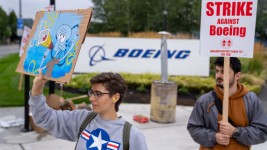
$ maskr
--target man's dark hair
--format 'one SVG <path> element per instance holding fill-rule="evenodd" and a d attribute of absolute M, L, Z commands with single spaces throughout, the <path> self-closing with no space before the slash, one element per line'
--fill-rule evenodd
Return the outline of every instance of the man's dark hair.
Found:
<path fill-rule="evenodd" d="M 112 94 L 108 94 L 111 96 L 114 94 L 118 93 L 120 94 L 120 98 L 119 99 L 115 104 L 115 108 L 116 112 L 119 110 L 119 106 L 123 99 L 125 93 L 127 89 L 127 84 L 125 80 L 123 79 L 121 75 L 117 73 L 108 72 L 104 72 L 97 75 L 90 79 L 91 86 L 92 85 L 98 83 L 103 83 L 104 87 Z"/>
<path fill-rule="evenodd" d="M 236 73 L 241 72 L 241 63 L 239 59 L 235 57 L 230 57 L 230 66 L 231 68 L 234 72 L 235 75 Z M 218 57 L 214 63 L 215 66 L 218 66 L 223 67 L 224 65 L 224 57 Z"/>

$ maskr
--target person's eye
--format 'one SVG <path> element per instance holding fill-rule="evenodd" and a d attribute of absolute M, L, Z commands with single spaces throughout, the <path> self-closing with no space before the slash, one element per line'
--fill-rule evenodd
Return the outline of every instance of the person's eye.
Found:
<path fill-rule="evenodd" d="M 101 93 L 99 92 L 95 92 L 96 97 L 100 97 L 101 95 Z"/>

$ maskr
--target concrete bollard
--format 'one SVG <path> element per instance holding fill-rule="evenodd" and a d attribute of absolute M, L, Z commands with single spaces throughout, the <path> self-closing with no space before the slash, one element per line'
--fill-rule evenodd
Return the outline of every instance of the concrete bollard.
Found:
<path fill-rule="evenodd" d="M 177 84 L 173 82 L 167 82 L 163 83 L 160 81 L 154 81 L 152 82 L 151 91 L 151 105 L 150 120 L 153 121 L 161 123 L 171 123 L 175 122 L 176 109 L 177 99 Z"/>

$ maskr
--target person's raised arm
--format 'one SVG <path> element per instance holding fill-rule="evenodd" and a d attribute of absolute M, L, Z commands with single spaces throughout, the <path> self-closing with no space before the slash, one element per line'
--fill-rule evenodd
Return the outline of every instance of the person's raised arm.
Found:
<path fill-rule="evenodd" d="M 34 78 L 33 83 L 31 94 L 32 96 L 36 96 L 42 94 L 44 85 L 45 85 L 48 80 L 44 79 L 42 73 L 41 69 L 40 71 L 39 69 L 39 75 Z"/>

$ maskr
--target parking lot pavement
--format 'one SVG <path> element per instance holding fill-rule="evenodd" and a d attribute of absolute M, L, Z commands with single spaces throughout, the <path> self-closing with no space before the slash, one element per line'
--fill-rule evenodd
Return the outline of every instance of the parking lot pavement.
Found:
<path fill-rule="evenodd" d="M 145 116 L 150 117 L 150 104 L 121 104 L 119 114 L 134 125 L 138 127 L 142 131 L 145 136 L 149 150 L 189 150 L 198 150 L 198 145 L 192 139 L 186 129 L 186 124 L 193 107 L 183 106 L 176 106 L 176 121 L 173 123 L 158 123 L 150 121 L 143 124 L 133 121 L 133 116 L 136 115 L 141 114 Z M 71 142 L 59 139 L 57 139 L 46 132 L 42 134 L 37 133 L 33 131 L 29 132 L 21 132 L 21 127 L 13 127 L 8 129 L 0 128 L 0 150 L 31 150 L 35 149 L 42 150 L 73 150 L 75 146 L 75 142 Z M 24 111 L 23 107 L 12 107 L 8 108 L 0 108 L 0 120 L 7 117 L 7 116 L 15 118 L 18 117 L 23 117 Z M 267 146 L 267 142 L 254 146 L 252 146 L 252 150 L 264 150 Z"/>

